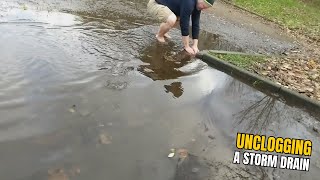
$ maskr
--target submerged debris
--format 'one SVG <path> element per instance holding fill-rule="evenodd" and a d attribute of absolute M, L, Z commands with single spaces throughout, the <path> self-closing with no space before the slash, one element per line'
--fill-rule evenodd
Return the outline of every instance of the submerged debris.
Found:
<path fill-rule="evenodd" d="M 65 171 L 65 170 L 61 168 L 53 169 L 49 169 L 48 172 L 48 180 L 70 180 L 69 175 L 68 177 L 68 173 L 71 177 L 78 175 L 81 172 L 79 167 L 74 166 L 72 167 L 68 170 Z"/>
<path fill-rule="evenodd" d="M 116 81 L 116 82 L 111 81 L 107 81 L 106 83 L 106 87 L 109 89 L 114 90 L 122 90 L 126 88 L 127 88 L 128 84 L 127 82 Z"/>
<path fill-rule="evenodd" d="M 112 137 L 107 135 L 108 134 L 100 134 L 99 136 L 99 140 L 100 144 L 111 144 L 111 141 Z"/>
<path fill-rule="evenodd" d="M 73 107 L 69 108 L 69 112 L 74 113 L 76 112 L 75 107 L 76 109 L 76 105 L 72 105 L 72 106 Z"/>
<path fill-rule="evenodd" d="M 69 178 L 66 173 L 65 173 L 63 169 L 52 169 L 48 170 L 48 180 L 69 180 Z"/>
<path fill-rule="evenodd" d="M 207 136 L 212 140 L 216 139 L 215 138 L 214 136 L 210 135 Z"/>
<path fill-rule="evenodd" d="M 80 174 L 81 170 L 80 172 L 80 168 L 75 166 L 76 167 L 72 167 L 69 171 L 71 175 L 72 176 L 76 176 L 74 175 Z"/>
<path fill-rule="evenodd" d="M 171 158 L 175 156 L 175 149 L 170 149 L 170 154 L 169 152 L 168 158 Z"/>
<path fill-rule="evenodd" d="M 188 151 L 185 149 L 180 149 L 176 152 L 178 152 L 179 158 L 183 159 L 187 157 L 188 157 Z"/>

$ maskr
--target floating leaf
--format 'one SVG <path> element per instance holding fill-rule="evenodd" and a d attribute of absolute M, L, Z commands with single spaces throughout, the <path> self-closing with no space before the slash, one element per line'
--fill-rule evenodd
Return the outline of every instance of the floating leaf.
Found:
<path fill-rule="evenodd" d="M 72 106 L 73 107 L 69 108 L 69 112 L 73 113 L 77 112 L 75 111 L 76 105 L 72 105 Z"/>
<path fill-rule="evenodd" d="M 179 158 L 186 158 L 188 155 L 188 151 L 185 149 L 180 149 L 176 152 L 178 152 Z"/>
<path fill-rule="evenodd" d="M 113 138 L 105 134 L 100 134 L 99 138 L 99 142 L 102 144 L 111 144 L 111 138 Z"/>
<path fill-rule="evenodd" d="M 175 153 L 169 153 L 168 158 L 171 158 L 175 156 Z"/>
<path fill-rule="evenodd" d="M 48 170 L 48 180 L 69 180 L 69 178 L 66 173 L 65 173 L 63 169 L 52 169 Z"/>
<path fill-rule="evenodd" d="M 72 167 L 69 172 L 71 175 L 71 176 L 75 176 L 76 175 L 81 173 L 79 172 L 81 172 L 79 167 Z"/>
<path fill-rule="evenodd" d="M 307 64 L 308 66 L 308 67 L 312 69 L 316 68 L 316 64 L 317 65 L 315 61 L 311 60 L 310 61 L 309 60 Z"/>
<path fill-rule="evenodd" d="M 23 6 L 22 4 L 22 9 L 25 10 L 27 10 L 27 6 L 24 4 Z"/>

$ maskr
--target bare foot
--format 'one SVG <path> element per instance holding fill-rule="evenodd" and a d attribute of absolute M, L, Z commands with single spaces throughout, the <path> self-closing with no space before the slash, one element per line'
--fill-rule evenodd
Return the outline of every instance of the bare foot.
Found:
<path fill-rule="evenodd" d="M 167 33 L 163 35 L 165 36 L 163 37 L 170 39 L 171 39 L 171 36 Z"/>
<path fill-rule="evenodd" d="M 159 35 L 157 34 L 156 36 L 157 40 L 161 43 L 165 43 L 165 41 L 164 37 L 157 36 Z"/>

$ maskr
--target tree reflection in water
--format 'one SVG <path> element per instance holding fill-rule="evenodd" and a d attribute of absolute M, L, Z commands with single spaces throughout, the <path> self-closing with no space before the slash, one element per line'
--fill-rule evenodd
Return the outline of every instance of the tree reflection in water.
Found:
<path fill-rule="evenodd" d="M 244 125 L 247 128 L 243 129 L 248 132 L 262 133 L 262 130 L 266 130 L 271 123 L 280 119 L 280 114 L 281 110 L 280 109 L 276 107 L 276 99 L 272 97 L 266 96 L 261 99 L 259 99 L 251 105 L 245 109 L 239 112 L 235 115 L 236 118 L 235 125 L 238 126 Z M 280 108 L 283 109 L 283 107 Z"/>
<path fill-rule="evenodd" d="M 232 78 L 227 86 L 220 89 L 213 89 L 203 100 L 202 108 L 204 112 L 202 113 L 204 117 L 204 129 L 210 129 L 216 127 L 222 130 L 225 135 L 229 137 L 230 131 L 239 132 L 258 133 L 265 132 L 276 134 L 280 127 L 291 126 L 299 121 L 295 120 L 300 118 L 298 110 L 290 107 L 280 101 L 275 97 L 262 94 L 261 92 L 255 91 L 247 85 L 239 81 Z"/>
<path fill-rule="evenodd" d="M 287 110 L 289 110 L 288 106 L 284 103 L 280 102 L 279 99 L 273 96 L 268 96 L 263 94 L 259 92 L 253 92 L 251 88 L 245 84 L 237 80 L 233 79 L 225 92 L 233 97 L 238 96 L 238 100 L 241 102 L 243 109 L 233 114 L 234 119 L 233 124 L 233 128 L 247 132 L 255 133 L 259 133 L 268 131 L 274 131 L 269 129 L 270 125 L 275 122 L 280 123 L 280 121 L 283 123 L 289 123 L 287 116 Z"/>

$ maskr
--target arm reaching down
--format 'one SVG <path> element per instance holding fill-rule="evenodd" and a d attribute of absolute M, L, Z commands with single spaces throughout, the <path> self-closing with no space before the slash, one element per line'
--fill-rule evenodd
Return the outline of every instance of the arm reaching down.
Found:
<path fill-rule="evenodd" d="M 201 11 L 196 8 L 196 5 L 197 1 L 195 0 L 182 0 L 180 8 L 180 23 L 182 38 L 184 48 L 187 52 L 191 54 L 195 54 L 199 52 L 198 47 L 198 40 L 200 28 L 199 22 L 200 24 L 200 17 Z M 189 33 L 190 17 L 191 15 L 192 25 L 192 33 L 193 45 L 194 46 L 190 47 L 189 42 Z"/>

